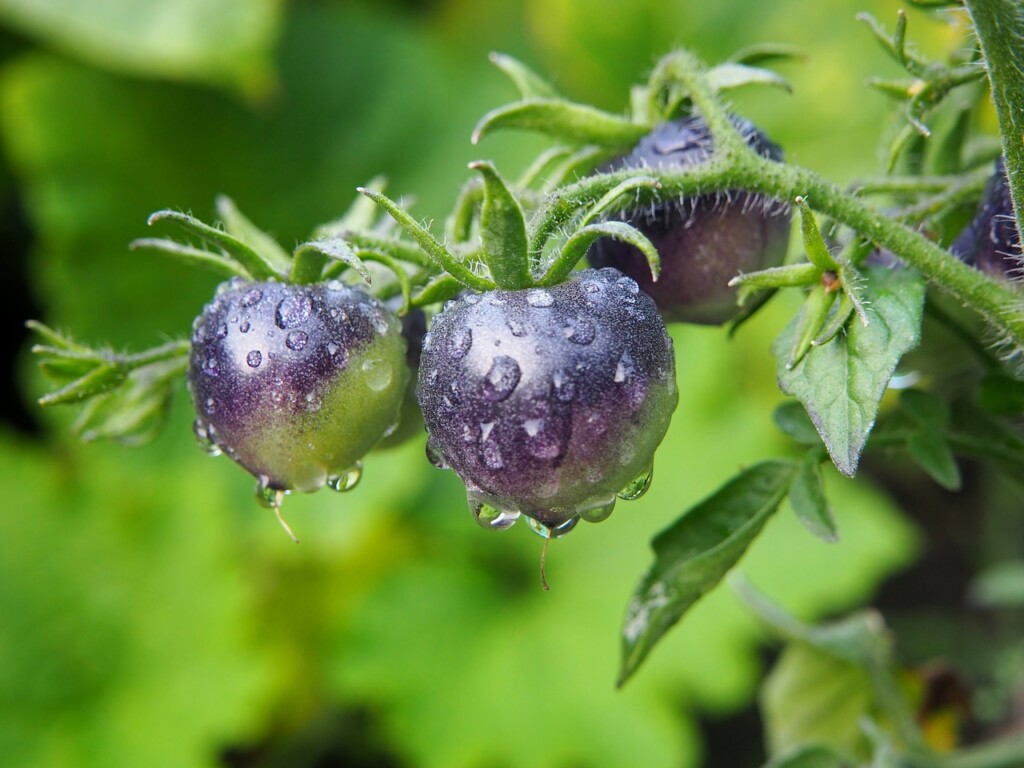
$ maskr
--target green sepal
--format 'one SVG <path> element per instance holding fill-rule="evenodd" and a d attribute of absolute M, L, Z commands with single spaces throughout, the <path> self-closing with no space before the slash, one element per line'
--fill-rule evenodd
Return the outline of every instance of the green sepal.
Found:
<path fill-rule="evenodd" d="M 181 212 L 165 209 L 152 214 L 147 221 L 150 226 L 165 221 L 175 224 L 187 233 L 197 237 L 209 245 L 221 248 L 227 256 L 235 260 L 251 278 L 258 281 L 272 278 L 287 279 L 288 272 L 278 270 L 271 258 L 256 250 L 247 243 L 224 230 L 208 225 L 192 216 Z"/>
<path fill-rule="evenodd" d="M 323 239 L 335 237 L 344 237 L 351 231 L 370 230 L 377 221 L 379 210 L 377 205 L 369 198 L 358 193 L 357 196 L 343 215 L 318 227 L 313 233 L 314 239 Z M 364 187 L 379 193 L 383 193 L 387 185 L 387 177 L 379 175 L 372 178 Z"/>
<path fill-rule="evenodd" d="M 491 52 L 488 59 L 512 80 L 524 100 L 544 98 L 554 99 L 560 97 L 554 86 L 521 62 L 509 55 L 496 52 Z"/>
<path fill-rule="evenodd" d="M 265 257 L 278 273 L 287 273 L 290 266 L 290 258 L 288 253 L 274 238 L 251 222 L 238 208 L 232 199 L 224 195 L 219 195 L 215 201 L 216 210 L 227 232 L 250 246 L 254 250 Z"/>
<path fill-rule="evenodd" d="M 443 274 L 436 277 L 424 286 L 417 295 L 413 297 L 411 303 L 411 307 L 422 307 L 443 302 L 452 299 L 465 289 L 464 285 L 455 278 L 448 274 Z"/>
<path fill-rule="evenodd" d="M 623 196 L 630 192 L 636 192 L 642 189 L 657 189 L 662 186 L 656 178 L 644 176 L 638 176 L 629 179 L 617 185 L 597 201 L 580 221 L 580 227 L 585 226 L 599 219 L 603 213 L 610 210 L 624 207 L 620 204 L 616 205 Z"/>
<path fill-rule="evenodd" d="M 499 288 L 515 290 L 529 287 L 533 282 L 531 278 L 526 227 L 522 207 L 490 162 L 474 162 L 468 167 L 479 172 L 483 179 L 483 199 L 480 218 L 480 233 L 483 246 L 482 256 L 494 282 Z"/>
<path fill-rule="evenodd" d="M 653 278 L 656 281 L 660 273 L 660 258 L 656 249 L 649 239 L 633 226 L 620 222 L 609 221 L 585 226 L 574 232 L 563 245 L 559 254 L 548 267 L 544 275 L 537 281 L 538 285 L 553 286 L 563 282 L 576 265 L 585 255 L 591 244 L 601 237 L 608 237 L 625 242 L 639 249 L 645 257 Z"/>
<path fill-rule="evenodd" d="M 807 58 L 806 52 L 794 46 L 780 43 L 761 43 L 743 47 L 736 51 L 728 57 L 728 61 L 735 62 L 741 64 L 755 66 L 767 61 L 791 59 L 803 60 Z"/>
<path fill-rule="evenodd" d="M 727 285 L 738 288 L 737 302 L 742 306 L 749 295 L 766 289 L 807 286 L 820 282 L 822 271 L 818 266 L 810 263 L 802 263 L 769 268 L 753 272 L 743 273 L 731 279 Z"/>
<path fill-rule="evenodd" d="M 714 91 L 721 92 L 735 89 L 751 85 L 767 85 L 783 89 L 788 92 L 792 92 L 792 87 L 786 79 L 771 70 L 734 62 L 725 62 L 710 69 L 706 74 L 708 83 Z"/>
<path fill-rule="evenodd" d="M 438 268 L 448 273 L 466 286 L 481 291 L 493 288 L 493 284 L 488 280 L 476 274 L 454 256 L 423 227 L 398 205 L 381 193 L 362 187 L 357 190 L 371 199 L 391 215 L 402 228 L 423 250 L 433 261 Z"/>
<path fill-rule="evenodd" d="M 835 292 L 826 290 L 824 286 L 820 284 L 813 287 L 809 293 L 796 319 L 792 344 L 785 365 L 787 369 L 792 369 L 800 362 L 811 348 L 813 340 L 818 336 L 830 309 L 836 297 Z"/>
<path fill-rule="evenodd" d="M 482 202 L 484 193 L 480 178 L 471 178 L 462 187 L 457 197 L 451 213 L 446 222 L 446 231 L 450 242 L 460 244 L 469 242 L 473 235 L 473 227 Z"/>
<path fill-rule="evenodd" d="M 315 283 L 327 277 L 325 270 L 330 262 L 338 262 L 352 268 L 368 285 L 372 282 L 370 273 L 348 242 L 337 237 L 326 239 L 309 241 L 296 246 L 294 253 L 291 281 L 297 283 Z M 336 274 L 332 268 L 331 275 Z"/>
<path fill-rule="evenodd" d="M 152 250 L 169 256 L 189 267 L 201 268 L 212 272 L 223 278 L 240 277 L 250 280 L 250 275 L 242 265 L 232 259 L 226 258 L 223 254 L 192 247 L 169 239 L 149 238 L 138 238 L 129 244 L 130 250 Z"/>
<path fill-rule="evenodd" d="M 839 266 L 829 251 L 820 232 L 815 216 L 809 207 L 804 197 L 799 196 L 795 198 L 801 218 L 801 230 L 805 251 L 809 261 L 823 271 L 837 271 Z"/>
<path fill-rule="evenodd" d="M 546 193 L 552 192 L 564 185 L 591 174 L 602 163 L 612 158 L 617 154 L 617 150 L 595 145 L 588 145 L 579 148 L 569 154 L 559 163 L 553 167 L 542 185 L 541 190 Z"/>
<path fill-rule="evenodd" d="M 837 302 L 833 303 L 833 308 L 819 332 L 811 342 L 812 346 L 822 346 L 832 341 L 845 327 L 854 311 L 854 304 L 849 295 L 846 291 L 842 291 Z"/>
<path fill-rule="evenodd" d="M 630 148 L 649 131 L 649 126 L 639 125 L 619 116 L 592 107 L 558 99 L 534 99 L 503 106 L 488 113 L 477 123 L 472 135 L 472 143 L 476 144 L 487 134 L 498 129 L 522 129 L 542 132 L 557 140 L 577 145 L 594 144 L 621 150 Z"/>

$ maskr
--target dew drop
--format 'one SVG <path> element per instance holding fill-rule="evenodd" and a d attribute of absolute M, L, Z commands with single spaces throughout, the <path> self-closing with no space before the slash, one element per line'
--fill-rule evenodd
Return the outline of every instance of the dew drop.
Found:
<path fill-rule="evenodd" d="M 527 522 L 531 530 L 546 539 L 558 538 L 570 532 L 576 525 L 580 518 L 576 515 L 574 515 L 567 520 L 556 526 L 549 526 L 532 518 L 528 517 Z"/>
<path fill-rule="evenodd" d="M 378 311 L 371 316 L 371 324 L 378 335 L 386 335 L 390 329 L 388 322 L 381 313 Z"/>
<path fill-rule="evenodd" d="M 559 369 L 552 376 L 552 384 L 555 397 L 562 402 L 570 402 L 575 398 L 576 392 L 576 385 L 563 370 Z"/>
<path fill-rule="evenodd" d="M 335 292 L 343 291 L 345 288 L 345 284 L 339 280 L 335 279 L 328 282 L 327 285 L 328 290 Z"/>
<path fill-rule="evenodd" d="M 439 469 L 448 469 L 449 466 L 442 453 L 433 440 L 428 438 L 426 445 L 426 455 L 429 462 L 435 467 Z"/>
<path fill-rule="evenodd" d="M 624 351 L 618 362 L 613 382 L 621 384 L 629 381 L 635 372 L 634 363 L 628 351 Z"/>
<path fill-rule="evenodd" d="M 479 425 L 481 442 L 484 442 L 488 440 L 492 432 L 496 422 L 490 421 L 492 422 L 483 422 Z"/>
<path fill-rule="evenodd" d="M 588 294 L 593 295 L 601 292 L 602 288 L 599 282 L 595 280 L 584 280 L 581 284 L 583 291 Z"/>
<path fill-rule="evenodd" d="M 285 343 L 288 348 L 294 351 L 300 351 L 305 348 L 308 341 L 308 335 L 302 331 L 293 331 L 287 334 Z"/>
<path fill-rule="evenodd" d="M 281 489 L 276 488 L 271 485 L 271 479 L 266 475 L 262 474 L 258 476 L 255 494 L 258 502 L 264 507 L 274 509 L 279 508 L 281 499 L 287 492 Z"/>
<path fill-rule="evenodd" d="M 384 390 L 392 383 L 394 376 L 394 369 L 390 362 L 383 360 L 367 359 L 361 365 L 361 370 L 364 375 L 364 379 L 368 387 L 375 392 L 380 392 Z"/>
<path fill-rule="evenodd" d="M 583 319 L 571 320 L 564 329 L 565 337 L 571 342 L 580 345 L 588 345 L 592 343 L 596 336 L 596 328 L 590 321 Z"/>
<path fill-rule="evenodd" d="M 467 305 L 471 306 L 477 304 L 480 299 L 479 295 L 475 294 L 468 294 L 463 297 L 463 302 Z"/>
<path fill-rule="evenodd" d="M 505 466 L 504 458 L 497 441 L 488 440 L 483 442 L 480 452 L 480 460 L 488 469 L 495 470 L 502 470 Z"/>
<path fill-rule="evenodd" d="M 486 375 L 483 388 L 483 397 L 490 402 L 501 402 L 510 396 L 518 384 L 521 376 L 521 371 L 516 360 L 507 356 L 496 356 L 493 361 L 490 369 Z"/>
<path fill-rule="evenodd" d="M 362 476 L 362 462 L 356 462 L 356 464 L 348 470 L 337 475 L 329 475 L 326 482 L 327 487 L 338 492 L 344 492 L 352 490 L 359 482 Z"/>
<path fill-rule="evenodd" d="M 507 322 L 509 329 L 513 336 L 520 337 L 527 335 L 527 329 L 522 323 L 515 319 L 509 318 Z"/>
<path fill-rule="evenodd" d="M 616 285 L 622 289 L 627 293 L 633 295 L 637 295 L 639 292 L 639 287 L 636 281 L 629 277 L 624 276 L 616 279 Z"/>
<path fill-rule="evenodd" d="M 215 440 L 215 431 L 213 427 L 197 418 L 193 423 L 193 433 L 200 446 L 208 455 L 213 456 L 221 455 L 222 450 Z"/>
<path fill-rule="evenodd" d="M 249 321 L 245 320 L 239 326 L 239 331 L 242 333 L 248 333 L 251 328 L 251 325 Z"/>
<path fill-rule="evenodd" d="M 246 308 L 254 306 L 260 302 L 262 298 L 262 291 L 258 289 L 252 289 L 243 296 L 240 302 L 241 306 Z"/>
<path fill-rule="evenodd" d="M 649 465 L 623 488 L 618 492 L 617 496 L 622 499 L 630 501 L 637 499 L 644 495 L 651 485 L 653 474 L 653 465 Z"/>
<path fill-rule="evenodd" d="M 337 354 L 340 350 L 340 346 L 332 341 L 327 343 L 326 348 L 328 354 L 332 356 Z"/>
<path fill-rule="evenodd" d="M 216 411 L 216 401 L 211 396 L 204 401 L 204 410 L 207 415 L 213 415 Z"/>
<path fill-rule="evenodd" d="M 261 365 L 262 361 L 262 353 L 258 350 L 251 350 L 246 357 L 246 362 L 248 366 L 255 369 Z"/>
<path fill-rule="evenodd" d="M 581 519 L 588 522 L 593 523 L 601 522 L 607 519 L 613 512 L 616 502 L 616 497 L 613 495 L 606 497 L 597 497 L 586 501 L 576 510 Z"/>
<path fill-rule="evenodd" d="M 529 305 L 536 308 L 551 307 L 554 303 L 554 297 L 549 291 L 537 288 L 529 290 L 526 295 L 526 300 Z"/>
<path fill-rule="evenodd" d="M 207 375 L 215 377 L 219 375 L 217 356 L 210 356 L 204 361 L 203 370 Z"/>
<path fill-rule="evenodd" d="M 520 512 L 516 510 L 507 511 L 486 503 L 477 498 L 473 492 L 467 492 L 467 499 L 472 515 L 478 524 L 485 528 L 492 530 L 504 530 L 513 525 L 520 516 Z"/>
<path fill-rule="evenodd" d="M 228 334 L 228 325 L 223 323 L 217 326 L 215 337 L 218 339 L 224 339 Z"/>
<path fill-rule="evenodd" d="M 472 336 L 472 332 L 470 328 L 464 326 L 457 329 L 453 334 L 449 343 L 449 355 L 454 360 L 459 360 L 465 357 L 472 345 L 473 340 Z"/>
<path fill-rule="evenodd" d="M 439 373 L 438 369 L 434 368 L 428 372 L 424 382 L 427 387 L 432 387 L 436 384 Z"/>
<path fill-rule="evenodd" d="M 275 311 L 275 321 L 279 328 L 285 330 L 299 326 L 306 322 L 312 313 L 313 309 L 312 299 L 307 295 L 290 295 L 280 301 Z"/>

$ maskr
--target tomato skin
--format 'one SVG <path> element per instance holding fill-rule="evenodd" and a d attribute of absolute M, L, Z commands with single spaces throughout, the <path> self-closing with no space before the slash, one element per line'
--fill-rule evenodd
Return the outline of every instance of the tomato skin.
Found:
<path fill-rule="evenodd" d="M 643 291 L 652 296 L 666 321 L 716 325 L 729 321 L 737 314 L 736 291 L 727 284 L 736 275 L 782 264 L 788 248 L 791 218 L 788 205 L 747 191 L 730 191 L 717 194 L 662 201 L 646 207 L 626 212 L 621 218 L 638 229 L 651 240 L 661 257 L 661 275 L 654 281 L 645 257 L 636 247 L 607 237 L 596 242 L 587 253 L 593 267 L 615 267 L 636 280 Z M 713 152 L 713 142 L 706 123 L 697 115 L 658 125 L 629 153 L 603 166 L 602 171 L 651 168 L 661 170 L 679 169 L 707 160 Z M 749 122 L 734 118 L 734 123 L 749 145 L 761 155 L 776 160 L 782 159 L 782 151 Z"/>
<path fill-rule="evenodd" d="M 634 281 L 613 269 L 578 271 L 567 283 L 554 287 L 467 294 L 448 304 L 433 322 L 421 360 L 417 394 L 429 435 L 428 446 L 438 462 L 455 470 L 466 484 L 471 499 L 555 528 L 590 508 L 613 503 L 617 493 L 650 467 L 654 451 L 664 436 L 678 399 L 672 342 L 652 300 L 640 291 Z"/>
<path fill-rule="evenodd" d="M 361 457 L 395 427 L 408 374 L 399 322 L 379 301 L 361 289 L 336 282 L 305 285 L 234 280 L 224 284 L 194 323 L 188 382 L 197 412 L 197 432 L 259 479 L 264 487 L 281 490 L 313 491 L 356 466 Z"/>

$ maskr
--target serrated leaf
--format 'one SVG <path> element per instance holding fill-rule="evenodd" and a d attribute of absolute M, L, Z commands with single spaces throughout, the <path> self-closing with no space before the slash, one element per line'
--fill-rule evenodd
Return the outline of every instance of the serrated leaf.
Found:
<path fill-rule="evenodd" d="M 707 72 L 707 79 L 712 88 L 717 91 L 726 91 L 750 85 L 769 85 L 791 92 L 792 88 L 786 79 L 771 70 L 734 62 L 725 62 L 714 67 Z"/>
<path fill-rule="evenodd" d="M 555 139 L 576 145 L 595 144 L 620 149 L 628 149 L 649 131 L 649 126 L 634 123 L 622 117 L 588 106 L 555 99 L 535 99 L 505 106 L 487 113 L 474 128 L 472 139 L 474 144 L 479 142 L 486 134 L 498 129 L 522 129 L 542 132 Z"/>
<path fill-rule="evenodd" d="M 863 295 L 867 302 L 865 311 L 870 324 L 851 323 L 846 334 L 840 334 L 827 344 L 814 347 L 792 368 L 786 366 L 797 328 L 796 320 L 790 323 L 773 345 L 780 388 L 801 401 L 822 438 L 834 463 L 843 474 L 851 477 L 855 474 L 861 453 L 876 419 L 881 398 L 901 357 L 919 344 L 924 298 L 924 282 L 913 270 L 892 271 L 882 268 L 866 268 Z"/>
<path fill-rule="evenodd" d="M 629 679 L 661 638 L 702 596 L 715 586 L 738 561 L 785 496 L 795 472 L 795 465 L 784 461 L 766 461 L 746 469 L 710 496 L 688 511 L 673 525 L 656 536 L 652 543 L 656 561 L 642 579 L 628 605 L 623 626 L 619 686 Z"/>
<path fill-rule="evenodd" d="M 944 436 L 936 430 L 923 429 L 909 435 L 906 442 L 909 454 L 916 464 L 924 470 L 936 482 L 947 490 L 956 491 L 961 487 L 961 476 L 956 460 Z"/>
<path fill-rule="evenodd" d="M 838 540 L 838 530 L 831 510 L 826 499 L 818 460 L 812 456 L 805 460 L 799 467 L 789 491 L 789 501 L 799 520 L 813 534 L 824 541 L 833 542 Z"/>

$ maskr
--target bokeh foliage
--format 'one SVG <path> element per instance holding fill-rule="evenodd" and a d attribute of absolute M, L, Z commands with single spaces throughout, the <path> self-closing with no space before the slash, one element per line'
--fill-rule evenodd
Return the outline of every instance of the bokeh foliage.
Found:
<path fill-rule="evenodd" d="M 786 313 L 777 306 L 728 343 L 721 329 L 675 328 L 681 405 L 657 460 L 653 489 L 599 526 L 583 526 L 549 552 L 550 593 L 541 592 L 536 571 L 541 542 L 521 527 L 499 536 L 472 525 L 458 480 L 424 461 L 422 440 L 368 458 L 363 484 L 352 494 L 289 498 L 285 508 L 303 543 L 296 548 L 251 498 L 251 479 L 225 459 L 209 460 L 191 441 L 189 405 L 182 386 L 161 439 L 142 449 L 79 444 L 65 435 L 69 413 L 41 413 L 38 435 L 0 431 L 0 481 L 5 489 L 0 539 L 0 750 L 9 766 L 226 765 L 308 765 L 331 754 L 342 764 L 450 766 L 679 766 L 700 761 L 699 713 L 729 712 L 750 702 L 761 673 L 758 626 L 728 589 L 716 590 L 661 646 L 627 690 L 614 691 L 619 625 L 627 598 L 649 560 L 649 538 L 743 466 L 789 448 L 769 417 L 780 397 L 768 348 Z M 393 194 L 416 194 L 415 215 L 436 221 L 445 214 L 473 159 L 492 158 L 500 170 L 516 171 L 540 144 L 532 136 L 499 136 L 471 148 L 469 132 L 482 112 L 508 100 L 508 84 L 485 60 L 488 49 L 506 50 L 544 71 L 569 95 L 617 110 L 660 53 L 683 43 L 711 62 L 766 38 L 799 46 L 809 60 L 784 65 L 796 93 L 740 93 L 735 103 L 798 161 L 840 182 L 874 170 L 888 104 L 862 88 L 864 78 L 890 67 L 853 16 L 859 9 L 894 16 L 895 2 L 693 2 L 540 0 L 500 3 L 446 0 L 430 3 L 114 0 L 96 4 L 3 0 L 0 19 L 9 36 L 0 68 L 0 127 L 4 196 L 20 199 L 33 235 L 29 287 L 49 323 L 94 344 L 141 347 L 184 334 L 215 286 L 212 278 L 128 249 L 151 211 L 169 206 L 209 217 L 217 193 L 229 194 L 250 217 L 290 246 L 346 207 L 356 186 L 383 172 Z M 915 532 L 884 495 L 830 471 L 826 477 L 842 540 L 834 545 L 809 537 L 792 514 L 776 516 L 741 565 L 750 580 L 805 619 L 840 611 L 867 601 L 883 577 L 911 562 Z M 956 32 L 923 19 L 917 37 L 941 48 Z M 26 359 L 19 365 L 27 402 L 43 391 Z M 325 728 L 324 723 L 355 721 L 369 726 Z"/>

